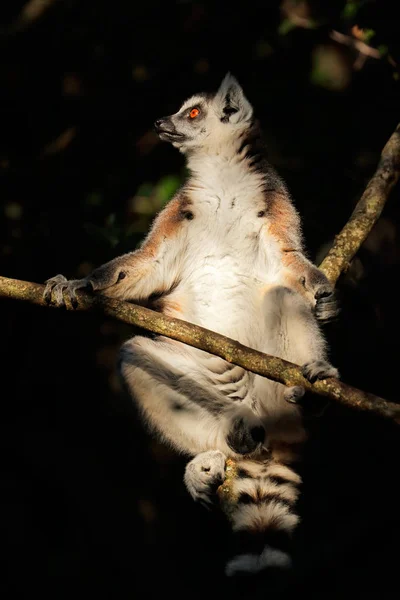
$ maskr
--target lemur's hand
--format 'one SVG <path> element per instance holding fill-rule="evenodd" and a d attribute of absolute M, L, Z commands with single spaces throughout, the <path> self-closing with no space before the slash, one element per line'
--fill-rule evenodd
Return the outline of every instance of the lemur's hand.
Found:
<path fill-rule="evenodd" d="M 334 288 L 322 271 L 321 271 L 316 267 L 310 270 L 306 275 L 301 277 L 300 282 L 308 292 L 312 295 L 315 300 L 314 313 L 318 321 L 322 323 L 327 323 L 336 319 L 340 311 L 337 300 Z"/>
<path fill-rule="evenodd" d="M 79 289 L 91 288 L 92 287 L 87 278 L 75 280 L 67 280 L 63 275 L 59 274 L 45 281 L 46 285 L 43 296 L 44 300 L 47 302 L 53 301 L 58 306 L 65 306 L 67 300 L 73 306 L 77 306 L 78 301 L 77 300 L 76 291 Z"/>
<path fill-rule="evenodd" d="M 67 280 L 64 276 L 59 274 L 47 280 L 43 298 L 48 302 L 52 300 L 58 306 L 65 306 L 66 301 L 69 301 L 73 306 L 77 306 L 77 300 L 76 291 L 80 289 L 86 289 L 90 291 L 104 293 L 104 289 L 109 292 L 110 288 L 115 289 L 118 284 L 127 278 L 127 274 L 129 267 L 127 264 L 128 260 L 126 256 L 121 256 L 97 268 L 85 278 L 73 280 Z"/>

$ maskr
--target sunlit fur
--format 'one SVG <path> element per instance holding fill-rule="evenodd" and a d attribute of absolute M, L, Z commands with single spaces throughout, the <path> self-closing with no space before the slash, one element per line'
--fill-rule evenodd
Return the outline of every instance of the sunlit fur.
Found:
<path fill-rule="evenodd" d="M 327 278 L 304 256 L 299 218 L 284 183 L 266 160 L 259 128 L 253 117 L 253 110 L 236 80 L 228 74 L 215 95 L 197 95 L 186 101 L 175 115 L 158 120 L 156 126 L 161 138 L 170 142 L 185 154 L 190 174 L 185 184 L 158 216 L 140 249 L 115 259 L 97 269 L 84 280 L 67 281 L 60 275 L 48 281 L 45 294 L 61 305 L 67 295 L 73 300 L 77 289 L 87 287 L 108 297 L 145 302 L 160 312 L 194 323 L 234 339 L 249 347 L 299 364 L 312 363 L 305 372 L 317 378 L 338 374 L 326 361 L 325 344 L 313 311 L 328 317 L 330 309 L 322 297 L 331 292 Z M 253 572 L 271 565 L 285 567 L 290 564 L 289 555 L 276 545 L 276 533 L 291 534 L 298 521 L 295 508 L 300 478 L 283 462 L 291 463 L 305 435 L 298 406 L 285 401 L 285 387 L 204 352 L 162 336 L 153 338 L 135 336 L 124 344 L 120 357 L 120 369 L 127 388 L 140 410 L 144 420 L 162 439 L 178 451 L 195 458 L 186 471 L 185 480 L 192 497 L 208 502 L 214 482 L 223 477 L 226 457 L 262 457 L 262 463 L 243 458 L 243 477 L 237 480 L 238 507 L 233 516 L 233 531 L 266 534 L 265 545 L 257 553 L 244 551 L 227 566 L 228 576 L 243 571 Z M 199 115 L 191 120 L 188 113 L 194 107 L 199 109 Z M 289 390 L 288 400 L 297 397 Z M 274 533 L 274 543 L 266 541 Z"/>

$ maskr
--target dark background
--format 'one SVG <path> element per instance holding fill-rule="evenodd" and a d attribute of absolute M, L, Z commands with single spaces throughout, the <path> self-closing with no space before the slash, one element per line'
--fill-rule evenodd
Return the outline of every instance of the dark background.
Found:
<path fill-rule="evenodd" d="M 215 89 L 228 69 L 239 79 L 266 132 L 270 158 L 288 184 L 302 217 L 309 255 L 319 262 L 350 214 L 375 168 L 382 148 L 399 121 L 399 26 L 389 2 L 254 2 L 238 3 L 48 0 L 44 11 L 34 14 L 37 1 L 3 0 L 0 10 L 1 90 L 0 130 L 0 274 L 39 283 L 59 272 L 73 278 L 139 244 L 153 217 L 184 178 L 183 157 L 169 146 L 159 143 L 151 128 L 155 118 L 173 112 L 192 92 Z M 320 417 L 309 418 L 310 438 L 303 467 L 304 487 L 299 509 L 303 521 L 296 535 L 293 574 L 277 582 L 268 576 L 236 584 L 223 579 L 223 566 L 230 551 L 229 529 L 219 514 L 209 514 L 192 502 L 181 483 L 185 461 L 145 434 L 128 399 L 123 395 L 114 369 L 118 348 L 133 329 L 92 314 L 74 314 L 2 300 L 0 304 L 1 358 L 1 544 L 5 557 L 1 582 L 4 598 L 49 593 L 56 599 L 84 592 L 88 597 L 123 598 L 169 595 L 174 598 L 253 597 L 292 597 L 299 592 L 311 598 L 398 597 L 398 429 L 392 424 L 331 404 Z M 346 382 L 394 401 L 398 401 L 398 347 L 399 187 L 390 196 L 382 217 L 338 287 L 343 308 L 340 320 L 327 329 L 333 360 Z M 361 56 L 352 43 L 362 38 L 380 57 Z M 351 46 L 332 41 L 331 30 L 346 34 Z"/>

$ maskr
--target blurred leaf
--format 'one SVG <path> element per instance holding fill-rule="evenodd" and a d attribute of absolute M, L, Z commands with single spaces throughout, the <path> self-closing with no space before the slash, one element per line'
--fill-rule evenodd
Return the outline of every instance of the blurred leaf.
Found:
<path fill-rule="evenodd" d="M 56 154 L 66 149 L 75 138 L 77 134 L 77 127 L 72 127 L 67 129 L 54 140 L 45 147 L 42 153 L 43 156 Z"/>
<path fill-rule="evenodd" d="M 84 224 L 84 228 L 88 235 L 96 241 L 101 242 L 106 242 L 108 246 L 114 247 L 118 244 L 120 236 L 118 231 L 114 229 L 110 229 L 106 227 L 101 227 L 90 223 Z"/>
<path fill-rule="evenodd" d="M 136 196 L 150 197 L 152 195 L 153 189 L 154 187 L 152 183 L 146 182 L 141 184 L 138 188 Z"/>
<path fill-rule="evenodd" d="M 384 44 L 382 44 L 378 46 L 377 49 L 381 57 L 385 56 L 388 52 L 388 46 Z"/>
<path fill-rule="evenodd" d="M 149 78 L 149 74 L 147 68 L 143 65 L 136 65 L 132 70 L 132 76 L 134 80 L 140 83 L 145 81 Z"/>
<path fill-rule="evenodd" d="M 22 208 L 21 204 L 20 204 L 16 202 L 11 202 L 7 204 L 6 204 L 4 208 L 4 212 L 6 217 L 11 220 L 20 220 L 22 216 L 23 212 L 23 208 Z"/>
<path fill-rule="evenodd" d="M 265 40 L 259 40 L 255 46 L 255 54 L 257 58 L 265 58 L 273 54 L 274 50 L 272 46 Z"/>
<path fill-rule="evenodd" d="M 375 32 L 373 29 L 363 28 L 359 27 L 356 23 L 351 29 L 352 36 L 367 43 L 375 36 Z"/>
<path fill-rule="evenodd" d="M 312 69 L 310 79 L 312 84 L 331 90 L 341 90 L 345 88 L 349 85 L 351 76 L 350 68 L 341 54 L 334 46 L 320 45 L 314 49 L 312 59 Z"/>
<path fill-rule="evenodd" d="M 164 177 L 159 181 L 155 187 L 155 194 L 156 204 L 159 206 L 163 206 L 174 194 L 177 190 L 181 184 L 181 180 L 178 176 L 174 175 L 169 175 Z"/>
<path fill-rule="evenodd" d="M 138 214 L 143 215 L 152 215 L 154 212 L 154 208 L 152 200 L 151 202 L 151 197 L 147 196 L 142 196 L 136 195 L 133 200 L 133 211 Z"/>
<path fill-rule="evenodd" d="M 278 34 L 281 35 L 286 35 L 291 31 L 297 27 L 297 26 L 291 19 L 287 18 L 285 18 L 280 24 L 278 28 Z"/>
<path fill-rule="evenodd" d="M 202 58 L 198 60 L 197 60 L 194 65 L 194 70 L 196 73 L 203 74 L 209 71 L 209 63 L 207 59 L 203 58 Z"/>
<path fill-rule="evenodd" d="M 64 75 L 62 85 L 63 93 L 68 96 L 79 96 L 82 92 L 82 84 L 77 74 L 73 73 L 68 73 Z"/>
<path fill-rule="evenodd" d="M 85 199 L 85 203 L 90 206 L 97 206 L 101 205 L 103 201 L 103 197 L 101 193 L 97 192 L 92 192 L 87 195 Z"/>
<path fill-rule="evenodd" d="M 322 23 L 318 23 L 312 16 L 311 8 L 309 2 L 305 0 L 283 0 L 280 7 L 282 15 L 284 17 L 278 29 L 278 33 L 281 35 L 286 35 L 293 29 L 297 27 L 308 29 L 313 29 L 318 27 Z"/>
<path fill-rule="evenodd" d="M 361 0 L 348 0 L 345 6 L 342 11 L 342 18 L 349 20 L 353 19 L 356 15 L 364 2 Z"/>
<path fill-rule="evenodd" d="M 363 29 L 363 40 L 367 43 L 376 35 L 375 31 L 371 29 Z"/>
<path fill-rule="evenodd" d="M 105 222 L 107 227 L 111 227 L 115 224 L 116 220 L 116 216 L 115 213 L 112 213 L 106 218 Z"/>

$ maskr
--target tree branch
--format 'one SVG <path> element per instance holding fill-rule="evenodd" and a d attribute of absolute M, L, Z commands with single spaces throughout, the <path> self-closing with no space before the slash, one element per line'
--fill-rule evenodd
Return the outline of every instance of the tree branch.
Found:
<path fill-rule="evenodd" d="M 301 385 L 309 392 L 327 397 L 346 406 L 370 412 L 400 422 L 400 406 L 347 385 L 333 378 L 316 382 L 312 384 L 302 376 L 300 368 L 296 365 L 285 360 L 265 354 L 245 346 L 234 340 L 194 324 L 164 315 L 141 306 L 80 292 L 78 296 L 79 300 L 77 308 L 67 305 L 67 309 L 80 311 L 99 310 L 106 315 L 128 324 L 135 325 L 157 334 L 163 335 L 215 355 L 252 372 L 289 386 Z M 0 277 L 0 296 L 25 301 L 42 306 L 50 306 L 43 299 L 44 285 Z"/>
<path fill-rule="evenodd" d="M 9 36 L 27 29 L 43 16 L 52 6 L 58 2 L 58 0 L 29 0 L 22 8 L 18 16 L 12 25 L 10 25 L 7 29 L 0 31 L 3 36 Z"/>
<path fill-rule="evenodd" d="M 322 262 L 320 268 L 326 275 L 332 284 L 335 284 L 342 272 L 346 272 L 353 258 L 377 221 L 382 211 L 391 190 L 399 179 L 400 171 L 400 123 L 383 149 L 377 169 L 367 186 L 348 221 L 342 230 L 335 238 L 334 244 Z"/>

